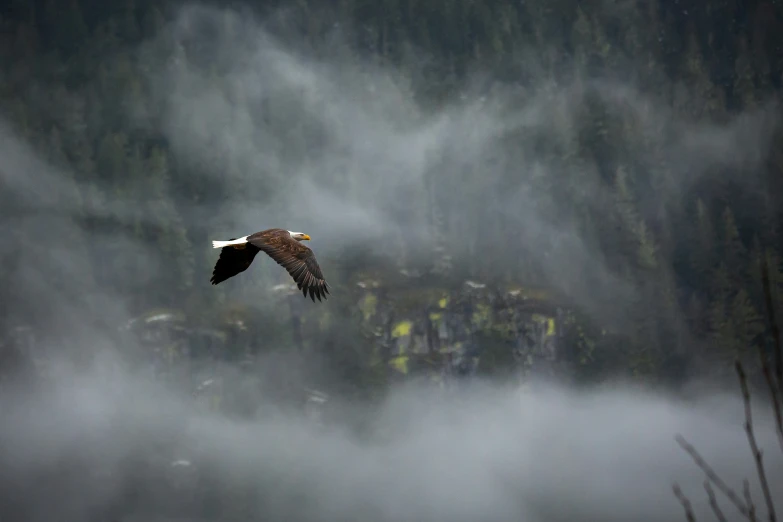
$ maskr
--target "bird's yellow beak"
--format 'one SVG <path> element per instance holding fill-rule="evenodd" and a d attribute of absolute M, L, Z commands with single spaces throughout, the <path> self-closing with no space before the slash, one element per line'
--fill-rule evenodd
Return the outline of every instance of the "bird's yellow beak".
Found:
<path fill-rule="evenodd" d="M 309 235 L 305 234 L 302 235 L 302 240 L 309 240 L 311 239 Z"/>

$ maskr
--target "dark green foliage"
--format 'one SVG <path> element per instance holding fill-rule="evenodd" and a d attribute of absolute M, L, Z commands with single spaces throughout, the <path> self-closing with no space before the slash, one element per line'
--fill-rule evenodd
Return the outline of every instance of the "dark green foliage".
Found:
<path fill-rule="evenodd" d="M 416 2 L 409 0 L 340 0 L 333 13 L 311 1 L 252 3 L 257 12 L 286 11 L 269 27 L 319 56 L 336 31 L 347 40 L 345 58 L 398 69 L 426 114 L 458 98 L 470 72 L 494 79 L 483 92 L 490 101 L 495 88 L 546 98 L 545 78 L 555 85 L 573 85 L 579 109 L 545 114 L 557 129 L 550 133 L 518 128 L 504 137 L 503 152 L 467 166 L 450 164 L 448 154 L 431 161 L 451 177 L 424 174 L 421 186 L 411 186 L 408 199 L 388 203 L 402 221 L 415 215 L 435 238 L 427 252 L 411 252 L 403 236 L 386 238 L 383 248 L 402 264 L 420 262 L 443 278 L 466 276 L 488 281 L 539 282 L 558 243 L 543 231 L 523 231 L 525 210 L 497 212 L 494 203 L 510 208 L 525 189 L 534 196 L 521 202 L 556 223 L 573 223 L 586 249 L 607 266 L 607 277 L 622 279 L 632 297 L 614 306 L 626 316 L 612 325 L 624 341 L 609 336 L 581 337 L 566 351 L 582 374 L 622 368 L 649 375 L 704 351 L 723 361 L 765 339 L 757 264 L 762 254 L 773 260 L 774 280 L 781 285 L 778 233 L 781 227 L 781 133 L 775 135 L 768 161 L 751 173 L 743 166 L 715 167 L 706 149 L 700 161 L 683 164 L 676 145 L 705 125 L 723 123 L 742 110 L 761 108 L 780 81 L 783 63 L 773 51 L 783 45 L 780 31 L 758 31 L 737 21 L 734 1 L 708 8 L 697 23 L 683 19 L 680 8 L 666 2 L 618 2 L 617 10 L 568 1 Z M 248 225 L 231 211 L 233 203 L 255 201 L 284 212 L 285 201 L 274 202 L 272 195 L 298 189 L 278 164 L 254 164 L 219 140 L 229 123 L 238 123 L 241 147 L 273 143 L 289 170 L 318 168 L 319 153 L 333 138 L 333 129 L 307 119 L 301 106 L 307 87 L 271 102 L 263 98 L 252 114 L 230 107 L 232 102 L 251 96 L 222 77 L 234 57 L 190 42 L 166 41 L 168 6 L 143 0 L 108 3 L 47 1 L 11 2 L 2 13 L 0 110 L 53 167 L 66 173 L 74 217 L 97 242 L 78 247 L 89 250 L 96 282 L 128 296 L 134 308 L 206 303 L 222 298 L 265 295 L 258 287 L 288 281 L 265 262 L 222 289 L 204 285 L 214 260 L 208 240 Z M 189 92 L 198 97 L 203 83 L 215 86 L 233 113 L 216 115 L 206 160 L 192 157 L 165 140 L 159 100 L 152 95 L 150 69 L 164 67 L 188 68 Z M 633 83 L 650 99 L 627 111 L 617 111 L 612 88 L 587 88 L 590 78 L 614 78 Z M 346 331 L 327 338 L 328 352 L 353 375 L 369 370 L 363 358 L 347 369 L 357 350 L 356 337 Z M 324 185 L 362 199 L 361 169 L 348 166 L 342 179 L 321 179 Z M 153 37 L 172 45 L 169 63 L 155 63 L 144 51 Z M 534 177 L 513 166 L 532 156 L 547 164 L 547 176 Z M 154 258 L 111 238 L 115 231 L 160 254 Z M 678 133 L 655 108 L 666 108 L 691 129 Z M 765 180 L 744 191 L 728 183 L 744 177 Z M 15 300 L 13 285 L 0 284 L 0 302 Z M 508 241 L 529 243 L 520 256 L 509 256 Z M 746 19 L 759 21 L 756 2 L 748 2 Z M 0 193 L 3 218 L 15 211 Z M 334 313 L 348 322 L 348 308 Z M 597 277 L 583 266 L 586 281 Z M 765 202 L 749 211 L 749 201 Z M 698 169 L 706 172 L 693 184 Z"/>

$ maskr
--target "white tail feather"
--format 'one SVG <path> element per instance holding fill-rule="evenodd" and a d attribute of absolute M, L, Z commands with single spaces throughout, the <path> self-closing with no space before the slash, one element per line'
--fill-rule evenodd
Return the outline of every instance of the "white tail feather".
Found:
<path fill-rule="evenodd" d="M 238 245 L 247 243 L 247 239 L 248 235 L 243 237 L 232 240 L 226 241 L 217 241 L 213 240 L 212 245 L 214 249 L 222 248 L 226 246 L 234 245 Z"/>

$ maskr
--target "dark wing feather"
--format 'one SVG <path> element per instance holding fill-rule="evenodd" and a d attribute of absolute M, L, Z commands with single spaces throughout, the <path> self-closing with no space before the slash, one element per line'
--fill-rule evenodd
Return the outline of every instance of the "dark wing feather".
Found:
<path fill-rule="evenodd" d="M 214 285 L 216 285 L 246 270 L 251 264 L 259 250 L 255 245 L 247 244 L 242 248 L 236 248 L 231 246 L 223 247 L 214 268 L 210 282 Z"/>
<path fill-rule="evenodd" d="M 259 238 L 249 238 L 253 244 L 262 250 L 280 265 L 285 268 L 305 297 L 310 296 L 312 301 L 326 299 L 329 293 L 329 287 L 312 250 L 306 246 L 294 240 L 281 235 L 275 235 L 271 237 Z"/>

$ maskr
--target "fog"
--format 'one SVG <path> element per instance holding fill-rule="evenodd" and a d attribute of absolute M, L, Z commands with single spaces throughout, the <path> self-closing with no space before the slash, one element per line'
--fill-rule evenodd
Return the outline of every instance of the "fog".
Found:
<path fill-rule="evenodd" d="M 443 243 L 459 269 L 494 277 L 510 272 L 519 277 L 519 259 L 524 257 L 526 281 L 558 290 L 601 322 L 621 331 L 635 291 L 607 267 L 594 232 L 589 237 L 577 209 L 585 207 L 604 215 L 612 205 L 605 178 L 629 162 L 617 157 L 600 166 L 594 157 L 577 156 L 579 127 L 591 119 L 587 103 L 603 103 L 605 124 L 631 122 L 641 130 L 629 137 L 634 160 L 653 170 L 663 163 L 672 171 L 665 184 L 642 193 L 639 209 L 644 219 L 665 223 L 672 208 L 683 210 L 684 197 L 700 180 L 728 172 L 749 187 L 766 157 L 779 117 L 776 104 L 765 99 L 757 109 L 710 124 L 695 124 L 662 93 L 611 77 L 590 76 L 577 64 L 559 80 L 547 75 L 528 78 L 525 85 L 490 85 L 485 73 L 477 72 L 462 85 L 462 95 L 432 107 L 415 96 L 416 72 L 429 58 L 424 50 L 414 48 L 406 71 L 380 65 L 345 47 L 342 26 L 337 23 L 322 48 L 310 49 L 276 25 L 243 13 L 196 6 L 183 9 L 162 37 L 143 46 L 139 54 L 146 67 L 156 103 L 134 110 L 140 122 L 155 121 L 192 176 L 231 185 L 224 198 L 194 209 L 193 220 L 203 221 L 211 239 L 238 237 L 272 226 L 307 231 L 320 258 L 333 260 L 340 252 L 360 246 L 405 267 L 431 265 L 434 245 Z M 523 55 L 529 70 L 538 70 L 533 51 Z"/>
<path fill-rule="evenodd" d="M 524 388 L 480 380 L 445 390 L 418 381 L 394 386 L 380 403 L 358 403 L 335 397 L 336 421 L 321 424 L 267 396 L 248 396 L 260 413 L 249 420 L 206 411 L 185 394 L 128 365 L 121 351 L 142 349 L 120 342 L 116 329 L 129 315 L 129 297 L 95 283 L 84 243 L 101 243 L 118 249 L 136 269 L 115 274 L 118 280 L 161 267 L 156 250 L 122 234 L 92 235 L 78 225 L 76 210 L 100 217 L 108 207 L 77 202 L 68 190 L 81 182 L 72 173 L 47 163 L 4 124 L 0 144 L 0 170 L 8 209 L 0 249 L 16 256 L 9 279 L 21 301 L 4 305 L 10 315 L 45 314 L 51 326 L 41 336 L 51 359 L 45 386 L 19 380 L 4 388 L 0 401 L 0 472 L 3 516 L 21 520 L 157 520 L 159 506 L 185 504 L 196 519 L 454 521 L 683 520 L 683 512 L 670 490 L 675 480 L 691 498 L 698 520 L 709 515 L 701 472 L 673 440 L 681 432 L 737 491 L 748 476 L 759 505 L 761 498 L 744 432 L 742 404 L 735 390 L 698 389 L 683 399 L 617 382 L 593 391 L 573 390 L 567 383 L 534 381 Z M 566 210 L 577 203 L 600 208 L 607 197 L 598 164 L 574 161 L 531 145 L 509 146 L 509 136 L 549 137 L 569 152 L 585 95 L 597 95 L 653 133 L 663 128 L 669 133 L 664 154 L 676 165 L 672 184 L 649 195 L 651 205 L 676 200 L 717 166 L 745 166 L 749 173 L 762 162 L 773 126 L 770 106 L 715 125 L 692 126 L 639 87 L 604 78 L 578 77 L 556 84 L 546 77 L 523 88 L 485 91 L 468 82 L 463 97 L 435 107 L 421 106 L 403 74 L 347 53 L 335 28 L 334 49 L 304 49 L 271 32 L 249 14 L 192 5 L 181 10 L 159 40 L 146 42 L 137 50 L 153 88 L 153 104 L 127 106 L 137 125 L 157 124 L 187 174 L 226 195 L 202 202 L 178 195 L 192 225 L 211 239 L 228 239 L 273 226 L 307 232 L 325 268 L 345 249 L 367 244 L 395 264 L 395 245 L 406 244 L 411 263 L 428 261 L 434 239 L 445 239 L 459 262 L 480 267 L 483 248 L 508 249 L 510 266 L 523 252 L 537 259 L 537 274 L 600 320 L 613 322 L 633 297 L 631 285 L 608 269 L 599 251 Z M 166 464 L 175 480 L 192 480 L 192 469 L 205 470 L 223 504 L 212 504 L 206 496 L 180 498 L 145 481 L 142 469 L 150 461 Z M 767 407 L 755 410 L 757 435 L 775 488 L 783 484 L 782 462 Z M 320 372 L 316 361 L 292 372 L 285 347 L 255 364 L 273 366 L 297 384 Z M 499 245 L 483 245 L 482 220 L 499 214 L 509 240 Z M 132 200 L 110 200 L 110 215 L 129 222 L 146 219 Z M 423 187 L 434 186 L 435 203 L 447 217 L 443 230 L 433 226 Z M 577 182 L 566 191 L 546 185 L 548 177 L 566 169 Z M 293 129 L 308 134 L 319 146 L 307 150 L 295 141 Z M 217 258 L 207 240 L 194 251 Z M 111 511 L 122 500 L 134 508 L 132 513 Z M 258 285 L 251 299 L 264 300 L 268 287 Z M 347 298 L 338 287 L 326 307 Z M 196 273 L 197 285 L 206 286 L 210 274 Z M 90 355 L 75 364 L 68 350 Z M 740 518 L 721 498 L 729 520 Z M 239 377 L 225 386 L 242 388 Z"/>
<path fill-rule="evenodd" d="M 294 520 L 573 520 L 679 520 L 682 512 L 671 493 L 671 481 L 678 481 L 692 498 L 697 515 L 706 512 L 701 473 L 673 440 L 674 433 L 684 434 L 738 492 L 743 477 L 754 477 L 752 462 L 741 427 L 742 411 L 736 394 L 718 394 L 685 402 L 621 387 L 586 393 L 543 383 L 519 390 L 479 382 L 448 395 L 418 383 L 398 387 L 374 412 L 345 404 L 352 415 L 362 415 L 368 424 L 360 433 L 341 425 L 319 425 L 303 415 L 282 409 L 247 422 L 207 413 L 154 382 L 103 363 L 86 372 L 61 368 L 53 385 L 44 392 L 3 396 L 2 479 L 6 511 L 29 520 L 83 520 L 105 514 L 100 510 L 126 493 L 127 482 L 148 458 L 187 480 L 192 470 L 174 465 L 186 461 L 215 475 L 214 488 L 226 498 L 223 513 L 260 513 L 263 518 Z M 141 480 L 135 515 L 115 514 L 124 520 L 154 520 L 153 506 L 165 505 L 172 491 L 158 489 Z M 780 460 L 768 415 L 757 414 L 757 428 L 774 484 L 780 484 Z M 207 499 L 184 497 L 179 501 L 201 507 Z"/>

